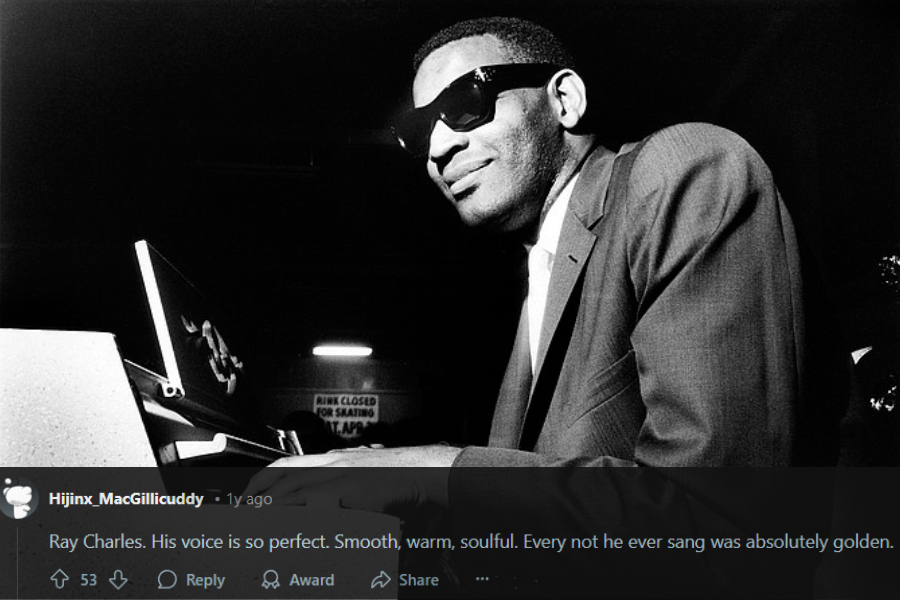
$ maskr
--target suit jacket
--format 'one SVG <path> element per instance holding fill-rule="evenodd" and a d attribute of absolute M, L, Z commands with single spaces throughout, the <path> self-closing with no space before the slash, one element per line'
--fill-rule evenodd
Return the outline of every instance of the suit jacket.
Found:
<path fill-rule="evenodd" d="M 571 198 L 553 268 L 535 374 L 532 378 L 525 322 L 520 328 L 495 412 L 489 448 L 465 448 L 453 466 L 640 466 L 652 469 L 592 469 L 577 481 L 538 470 L 505 478 L 482 470 L 452 469 L 449 497 L 454 514 L 479 513 L 457 519 L 461 525 L 517 528 L 530 517 L 535 528 L 640 531 L 654 523 L 679 532 L 752 530 L 764 521 L 760 508 L 782 497 L 786 480 L 770 478 L 772 470 L 755 470 L 753 475 L 667 467 L 834 465 L 837 448 L 837 425 L 846 396 L 848 358 L 836 346 L 816 282 L 804 261 L 795 229 L 764 162 L 741 137 L 712 125 L 685 124 L 658 131 L 639 146 L 628 144 L 617 154 L 600 147 L 587 156 Z M 621 194 L 609 191 L 614 162 L 639 150 Z M 522 485 L 528 486 L 530 514 L 522 502 Z"/>

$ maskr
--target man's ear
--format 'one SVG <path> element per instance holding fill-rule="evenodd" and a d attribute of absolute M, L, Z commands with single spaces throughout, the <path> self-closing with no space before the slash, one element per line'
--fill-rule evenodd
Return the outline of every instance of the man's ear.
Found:
<path fill-rule="evenodd" d="M 549 95 L 551 106 L 558 121 L 565 128 L 570 130 L 576 127 L 584 115 L 587 107 L 586 87 L 581 77 L 574 71 L 570 69 L 563 69 L 555 74 L 548 85 L 547 91 Z"/>

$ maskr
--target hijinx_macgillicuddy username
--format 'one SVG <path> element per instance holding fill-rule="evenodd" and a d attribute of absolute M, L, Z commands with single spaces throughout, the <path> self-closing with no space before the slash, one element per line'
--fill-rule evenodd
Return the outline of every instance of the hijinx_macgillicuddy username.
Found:
<path fill-rule="evenodd" d="M 94 495 L 77 495 L 73 493 L 48 493 L 48 504 L 61 506 L 65 508 L 83 505 L 97 507 L 104 505 L 128 505 L 132 506 L 151 505 L 193 506 L 198 509 L 202 504 L 204 499 L 203 495 L 181 493 L 174 495 L 169 495 L 152 492 L 136 492 L 129 495 L 117 495 L 113 493 L 98 493 L 99 501 L 94 503 Z"/>

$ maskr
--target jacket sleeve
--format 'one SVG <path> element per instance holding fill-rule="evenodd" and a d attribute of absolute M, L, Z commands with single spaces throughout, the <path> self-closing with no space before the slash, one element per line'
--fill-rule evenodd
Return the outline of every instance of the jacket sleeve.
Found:
<path fill-rule="evenodd" d="M 634 167 L 627 207 L 628 255 L 638 312 L 631 338 L 637 359 L 641 393 L 647 412 L 634 455 L 640 464 L 665 466 L 786 466 L 790 464 L 799 397 L 799 365 L 804 350 L 803 305 L 796 237 L 767 167 L 749 145 L 737 136 L 713 127 L 684 127 L 665 130 L 650 141 Z"/>

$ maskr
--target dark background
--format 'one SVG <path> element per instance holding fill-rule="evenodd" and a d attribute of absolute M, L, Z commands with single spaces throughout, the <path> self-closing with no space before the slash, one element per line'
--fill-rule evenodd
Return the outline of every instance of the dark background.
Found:
<path fill-rule="evenodd" d="M 388 128 L 392 116 L 409 105 L 410 56 L 431 32 L 460 18 L 498 13 L 534 18 L 571 42 L 588 83 L 592 112 L 601 117 L 608 145 L 635 140 L 664 125 L 691 120 L 710 121 L 733 129 L 751 141 L 771 166 L 787 203 L 817 256 L 834 309 L 852 350 L 894 336 L 900 322 L 897 304 L 878 277 L 877 260 L 900 247 L 900 23 L 890 3 L 854 2 L 611 1 L 503 2 L 364 0 L 193 2 L 2 0 L 0 15 L 0 326 L 116 332 L 125 356 L 141 362 L 152 349 L 130 244 L 144 237 L 235 317 L 258 381 L 273 386 L 291 384 L 292 365 L 318 342 L 341 339 L 369 343 L 378 358 L 415 364 L 435 402 L 458 407 L 478 424 L 464 434 L 475 441 L 482 435 L 516 323 L 517 254 L 502 244 L 461 229 L 451 208 L 431 187 L 423 168 L 393 145 Z"/>

